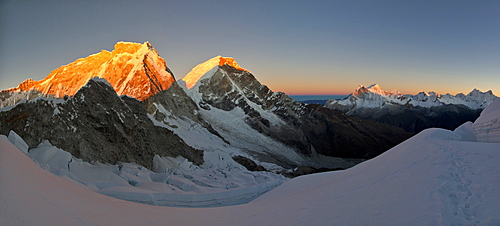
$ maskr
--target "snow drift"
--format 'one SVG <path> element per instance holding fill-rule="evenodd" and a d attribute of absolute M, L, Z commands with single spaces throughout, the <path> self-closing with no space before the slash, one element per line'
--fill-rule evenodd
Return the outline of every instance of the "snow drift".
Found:
<path fill-rule="evenodd" d="M 484 142 L 493 142 L 500 143 L 500 99 L 494 102 L 482 112 L 480 117 L 474 122 L 473 128 L 475 133 L 478 140 Z"/>

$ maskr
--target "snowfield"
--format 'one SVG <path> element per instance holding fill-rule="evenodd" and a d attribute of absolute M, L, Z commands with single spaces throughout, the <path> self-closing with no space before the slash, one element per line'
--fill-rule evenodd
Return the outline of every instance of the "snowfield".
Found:
<path fill-rule="evenodd" d="M 364 162 L 347 170 L 308 175 L 292 179 L 246 204 L 231 206 L 203 208 L 162 207 L 129 202 L 102 195 L 43 170 L 24 153 L 10 142 L 6 136 L 0 136 L 0 216 L 4 225 L 219 225 L 500 225 L 500 143 L 475 142 L 474 124 L 467 123 L 453 131 L 438 129 L 428 129 L 373 159 Z M 492 114 L 500 104 L 492 104 L 485 113 L 486 122 L 499 117 Z M 481 136 L 496 131 L 481 130 Z M 483 114 L 476 122 L 482 122 Z M 22 148 L 22 144 L 14 142 Z"/>

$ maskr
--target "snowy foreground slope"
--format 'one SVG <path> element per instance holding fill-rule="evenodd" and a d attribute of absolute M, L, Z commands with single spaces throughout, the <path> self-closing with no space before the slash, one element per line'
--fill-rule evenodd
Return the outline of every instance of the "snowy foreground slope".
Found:
<path fill-rule="evenodd" d="M 0 136 L 0 217 L 5 225 L 83 225 L 87 224 L 110 225 L 191 225 L 195 224 L 212 225 L 330 225 L 334 224 L 363 225 L 393 224 L 398 225 L 467 225 L 471 224 L 492 225 L 500 224 L 500 152 L 500 143 L 486 143 L 462 141 L 463 137 L 470 141 L 474 136 L 470 122 L 459 128 L 454 132 L 441 129 L 428 129 L 377 157 L 346 170 L 304 176 L 293 179 L 247 204 L 223 207 L 199 208 L 158 207 L 119 200 L 99 194 L 56 176 L 42 169 L 21 151 L 11 144 L 5 136 Z"/>

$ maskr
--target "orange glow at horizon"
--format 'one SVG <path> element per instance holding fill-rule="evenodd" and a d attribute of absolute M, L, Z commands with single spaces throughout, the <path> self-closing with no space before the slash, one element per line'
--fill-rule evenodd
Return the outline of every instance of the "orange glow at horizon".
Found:
<path fill-rule="evenodd" d="M 319 89 L 320 88 L 312 89 L 308 87 L 301 88 L 297 88 L 294 86 L 287 86 L 282 84 L 278 85 L 270 84 L 265 84 L 274 92 L 283 92 L 289 95 L 348 95 L 355 92 L 357 85 L 353 85 L 352 87 L 331 87 Z M 434 92 L 437 94 L 443 95 L 447 94 L 456 95 L 460 93 L 466 95 L 470 92 L 473 91 L 474 87 L 467 90 L 459 91 L 448 89 L 442 88 L 438 90 L 428 89 L 430 90 L 407 89 L 398 89 L 402 95 L 410 94 L 411 95 L 416 95 L 421 92 L 429 93 Z M 482 92 L 487 92 L 493 89 L 487 89 L 475 88 Z M 381 87 L 386 91 L 392 91 L 395 89 L 388 89 Z M 498 94 L 492 91 L 494 95 L 498 96 Z M 364 86 L 369 86 L 368 84 Z"/>
<path fill-rule="evenodd" d="M 268 81 L 263 81 L 267 79 L 261 79 L 262 84 L 267 85 L 273 92 L 283 92 L 289 95 L 347 95 L 353 93 L 359 85 L 363 85 L 367 87 L 375 83 L 356 83 L 352 82 L 348 83 L 337 82 L 339 83 L 320 82 L 322 81 L 315 82 L 293 81 L 282 82 L 276 79 L 271 79 Z M 466 95 L 474 89 L 477 89 L 482 92 L 486 92 L 492 90 L 493 94 L 499 96 L 491 87 L 477 87 L 472 84 L 467 86 L 466 90 L 460 90 L 451 85 L 445 86 L 441 84 L 435 84 L 395 83 L 386 84 L 384 83 L 378 83 L 383 90 L 390 92 L 396 89 L 403 95 L 407 94 L 416 95 L 421 92 L 429 93 L 434 92 L 438 94 L 444 95 L 448 93 L 452 95 L 457 95 L 458 93 L 462 93 Z M 419 88 L 421 87 L 425 87 L 425 89 Z"/>

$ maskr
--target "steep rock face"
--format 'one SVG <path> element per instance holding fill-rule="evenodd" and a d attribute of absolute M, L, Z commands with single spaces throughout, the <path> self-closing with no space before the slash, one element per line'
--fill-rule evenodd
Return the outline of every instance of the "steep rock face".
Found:
<path fill-rule="evenodd" d="M 475 120 L 483 109 L 498 98 L 491 91 L 481 92 L 475 89 L 466 95 L 462 94 L 458 94 L 454 96 L 449 94 L 442 95 L 432 92 L 426 93 L 422 92 L 416 95 L 402 95 L 398 90 L 390 91 L 385 91 L 377 84 L 367 87 L 361 85 L 349 96 L 341 100 L 331 100 L 327 102 L 325 106 L 330 109 L 339 110 L 347 114 L 399 127 L 408 132 L 417 133 L 427 128 L 435 127 L 448 129 L 452 130 L 466 122 Z"/>
<path fill-rule="evenodd" d="M 199 126 L 199 129 L 205 129 L 211 134 L 216 136 L 226 143 L 228 143 L 199 113 L 199 108 L 194 102 L 177 83 L 173 83 L 169 89 L 158 93 L 143 101 L 143 105 L 149 115 L 156 121 L 165 125 L 172 130 L 184 130 L 187 128 L 179 128 L 178 126 L 169 124 L 172 120 L 177 122 L 182 121 L 187 122 L 190 127 Z"/>
<path fill-rule="evenodd" d="M 47 77 L 39 81 L 29 79 L 23 82 L 17 87 L 6 90 L 12 92 L 19 92 L 23 91 L 36 90 L 46 95 L 52 95 L 58 98 L 64 97 L 65 95 L 72 96 L 93 77 L 98 77 L 106 79 L 112 86 L 118 95 L 126 95 L 140 100 L 144 100 L 160 91 L 168 89 L 175 80 L 163 60 L 148 41 L 142 44 L 127 42 L 118 42 L 111 52 L 105 50 L 87 57 L 79 59 L 72 63 L 60 67 L 51 72 Z"/>
<path fill-rule="evenodd" d="M 86 161 L 96 161 L 114 164 L 118 162 L 134 162 L 152 170 L 153 158 L 155 154 L 162 156 L 182 156 L 197 164 L 203 163 L 203 152 L 192 148 L 184 143 L 182 139 L 167 129 L 155 126 L 149 118 L 141 102 L 126 96 L 118 97 L 109 83 L 101 79 L 92 79 L 73 96 L 64 100 L 40 98 L 26 103 L 21 103 L 9 110 L 0 112 L 0 133 L 7 134 L 12 129 L 23 138 L 32 149 L 45 139 L 55 145 Z"/>
<path fill-rule="evenodd" d="M 198 105 L 202 114 L 219 132 L 236 131 L 227 127 L 252 128 L 245 134 L 241 135 L 241 139 L 252 139 L 258 135 L 252 135 L 255 131 L 276 141 L 283 145 L 263 147 L 264 151 L 276 155 L 282 155 L 291 149 L 300 154 L 304 158 L 313 158 L 318 155 L 327 156 L 359 158 L 366 158 L 375 156 L 409 137 L 409 134 L 400 129 L 377 123 L 360 120 L 355 117 L 347 116 L 340 112 L 331 110 L 317 105 L 307 105 L 295 101 L 283 93 L 273 93 L 267 86 L 263 85 L 247 70 L 243 70 L 221 62 L 233 61 L 219 56 L 197 66 L 178 83 L 186 90 L 186 92 Z M 210 120 L 215 114 L 227 121 L 234 122 L 221 124 L 214 120 Z M 241 124 L 240 118 L 246 124 Z"/>
<path fill-rule="evenodd" d="M 0 108 L 5 108 L 3 107 L 11 106 L 16 104 L 23 100 L 32 100 L 45 95 L 39 91 L 35 90 L 31 89 L 33 90 L 15 92 L 4 90 L 5 91 L 0 91 Z"/>
<path fill-rule="evenodd" d="M 372 109 L 365 109 L 359 112 L 356 116 L 399 127 L 409 132 L 416 133 L 428 128 L 442 128 L 452 130 L 468 121 L 473 121 L 477 119 L 483 109 L 471 109 L 463 105 L 444 105 L 442 106 L 437 106 L 428 108 L 408 106 L 390 106 L 393 110 L 391 111 L 384 108 L 378 110 Z M 399 111 L 394 111 L 395 108 Z"/>

